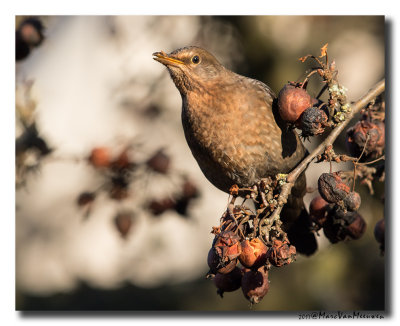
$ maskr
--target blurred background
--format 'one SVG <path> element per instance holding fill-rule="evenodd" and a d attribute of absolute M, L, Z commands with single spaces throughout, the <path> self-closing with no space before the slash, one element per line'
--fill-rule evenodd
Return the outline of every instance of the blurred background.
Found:
<path fill-rule="evenodd" d="M 227 204 L 228 196 L 212 186 L 201 173 L 185 141 L 180 121 L 181 99 L 165 68 L 152 59 L 152 53 L 161 50 L 168 52 L 187 45 L 197 45 L 209 49 L 228 69 L 265 82 L 277 93 L 287 81 L 302 81 L 310 65 L 302 63 L 297 59 L 307 54 L 319 55 L 321 47 L 327 42 L 329 58 L 336 61 L 340 83 L 348 89 L 348 99 L 356 100 L 385 75 L 385 23 L 382 16 L 44 16 L 38 18 L 43 26 L 43 40 L 35 46 L 17 51 L 16 76 L 17 141 L 16 172 L 16 310 L 254 310 L 273 311 L 306 310 L 383 310 L 385 306 L 385 260 L 373 235 L 374 224 L 383 217 L 383 183 L 374 184 L 375 194 L 371 197 L 366 186 L 357 184 L 356 189 L 363 199 L 360 211 L 367 223 L 367 231 L 360 240 L 332 245 L 320 232 L 318 252 L 310 257 L 299 256 L 294 264 L 270 271 L 270 291 L 261 303 L 252 307 L 239 290 L 219 297 L 212 282 L 204 278 L 208 270 L 206 259 L 212 240 L 211 227 L 219 225 L 219 219 Z M 315 188 L 319 174 L 329 171 L 329 164 L 311 164 L 307 171 L 308 187 Z M 310 93 L 315 96 L 322 86 L 316 78 L 310 82 Z M 336 152 L 345 153 L 343 136 L 335 144 Z M 333 170 L 352 169 L 351 165 L 333 164 Z M 311 149 L 321 140 L 317 138 L 304 143 Z M 27 17 L 16 17 L 17 29 Z M 305 196 L 306 206 L 314 196 L 315 192 Z M 126 166 L 135 172 L 126 174 Z"/>

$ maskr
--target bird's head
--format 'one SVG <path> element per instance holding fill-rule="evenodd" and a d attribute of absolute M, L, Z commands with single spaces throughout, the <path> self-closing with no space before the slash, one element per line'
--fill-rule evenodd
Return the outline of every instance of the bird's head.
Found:
<path fill-rule="evenodd" d="M 181 48 L 167 54 L 163 51 L 153 53 L 153 59 L 163 64 L 167 67 L 170 74 L 177 88 L 183 95 L 190 91 L 201 89 L 206 85 L 218 78 L 225 69 L 211 53 L 199 47 L 193 46 Z"/>

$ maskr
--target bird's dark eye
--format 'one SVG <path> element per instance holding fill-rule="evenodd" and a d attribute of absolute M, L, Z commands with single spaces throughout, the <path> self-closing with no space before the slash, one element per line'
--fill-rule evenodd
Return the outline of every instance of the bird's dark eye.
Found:
<path fill-rule="evenodd" d="M 194 64 L 198 64 L 200 61 L 200 60 L 199 56 L 195 55 L 196 56 L 193 56 L 191 60 Z"/>

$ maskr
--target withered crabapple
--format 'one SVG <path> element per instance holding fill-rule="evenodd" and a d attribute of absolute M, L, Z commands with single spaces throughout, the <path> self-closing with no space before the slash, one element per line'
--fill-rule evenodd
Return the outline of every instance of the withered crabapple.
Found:
<path fill-rule="evenodd" d="M 324 224 L 323 229 L 325 235 L 329 240 L 333 244 L 341 241 L 350 240 L 356 240 L 362 237 L 365 232 L 366 228 L 366 223 L 362 216 L 358 213 L 349 211 L 348 212 L 344 212 L 341 207 L 337 207 L 331 210 L 329 216 L 327 220 Z"/>
<path fill-rule="evenodd" d="M 257 268 L 265 264 L 267 259 L 268 248 L 263 242 L 263 241 L 258 238 L 254 238 L 250 240 L 244 240 L 240 243 L 241 245 L 241 253 L 239 256 L 239 260 L 242 265 L 248 268 Z"/>
<path fill-rule="evenodd" d="M 115 216 L 114 220 L 115 226 L 119 233 L 120 233 L 121 237 L 126 238 L 130 231 L 132 226 L 133 214 L 130 212 L 120 212 Z"/>
<path fill-rule="evenodd" d="M 156 152 L 148 159 L 146 163 L 148 167 L 152 170 L 161 174 L 165 174 L 169 171 L 171 163 L 171 158 L 167 155 L 163 149 L 161 149 Z"/>
<path fill-rule="evenodd" d="M 356 211 L 360 208 L 361 202 L 361 197 L 357 192 L 351 191 L 344 199 L 344 204 L 346 208 L 347 209 L 351 211 Z"/>
<path fill-rule="evenodd" d="M 80 206 L 85 206 L 90 204 L 95 200 L 96 196 L 97 195 L 93 192 L 83 192 L 78 196 L 77 201 L 77 205 Z"/>
<path fill-rule="evenodd" d="M 325 130 L 325 128 L 328 124 L 328 117 L 326 113 L 321 109 L 317 107 L 308 107 L 302 114 L 298 120 L 297 124 L 298 128 L 302 130 L 302 137 L 306 137 L 318 135 L 322 134 Z"/>
<path fill-rule="evenodd" d="M 109 148 L 107 147 L 96 147 L 92 149 L 90 154 L 88 160 L 93 166 L 97 168 L 101 168 L 108 167 L 111 163 L 111 152 Z"/>
<path fill-rule="evenodd" d="M 269 288 L 268 269 L 264 266 L 263 266 L 256 270 L 250 269 L 246 269 L 243 275 L 241 283 L 242 290 L 245 297 L 253 304 L 259 303 L 268 292 Z"/>
<path fill-rule="evenodd" d="M 340 176 L 340 172 L 335 172 L 331 173 L 324 173 L 319 177 L 318 182 L 318 188 L 319 192 L 323 199 L 330 203 L 337 203 L 345 199 L 345 197 L 350 193 L 350 187 L 344 183 Z"/>
<path fill-rule="evenodd" d="M 239 267 L 235 267 L 231 272 L 225 274 L 219 273 L 217 272 L 213 280 L 214 284 L 217 288 L 217 292 L 222 298 L 224 292 L 232 292 L 238 290 L 241 286 L 241 282 L 244 271 L 240 268 Z"/>
<path fill-rule="evenodd" d="M 296 248 L 292 245 L 286 240 L 280 241 L 282 240 L 274 240 L 271 246 L 268 251 L 268 260 L 273 266 L 280 267 L 292 263 L 296 258 Z"/>
<path fill-rule="evenodd" d="M 310 218 L 314 225 L 316 229 L 317 230 L 321 229 L 323 225 L 327 218 L 328 213 L 329 203 L 326 201 L 319 195 L 319 196 L 314 197 L 310 203 L 309 208 L 309 212 Z"/>
<path fill-rule="evenodd" d="M 279 113 L 282 119 L 285 121 L 293 123 L 297 120 L 306 109 L 312 106 L 313 101 L 311 96 L 307 92 L 304 88 L 293 85 L 289 83 L 285 85 L 280 91 L 278 95 L 278 101 Z"/>
<path fill-rule="evenodd" d="M 240 237 L 231 231 L 223 231 L 215 236 L 212 247 L 209 251 L 207 261 L 210 268 L 210 272 L 214 274 L 218 272 L 224 274 L 231 272 L 235 267 L 237 263 L 237 259 L 241 253 Z"/>
<path fill-rule="evenodd" d="M 348 129 L 347 132 L 346 142 L 347 148 L 351 155 L 358 157 L 363 153 L 365 153 L 361 160 L 365 160 L 367 158 L 376 158 L 380 156 L 383 152 L 385 148 L 385 124 L 381 121 L 374 121 L 362 120 L 357 122 L 354 126 Z"/>

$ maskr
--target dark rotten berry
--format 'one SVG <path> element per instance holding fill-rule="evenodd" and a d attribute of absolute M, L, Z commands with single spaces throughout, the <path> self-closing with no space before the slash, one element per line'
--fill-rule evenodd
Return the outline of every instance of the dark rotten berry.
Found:
<path fill-rule="evenodd" d="M 302 131 L 302 137 L 307 137 L 322 134 L 327 126 L 328 117 L 324 111 L 316 107 L 310 107 L 305 110 L 301 116 L 299 120 L 299 127 Z"/>
<path fill-rule="evenodd" d="M 357 211 L 360 207 L 361 203 L 361 199 L 360 195 L 356 192 L 351 192 L 345 197 L 344 202 L 345 208 L 351 211 Z"/>
<path fill-rule="evenodd" d="M 170 165 L 170 157 L 166 154 L 165 153 L 163 149 L 159 149 L 152 157 L 150 157 L 146 164 L 151 169 L 156 172 L 163 174 L 167 173 L 169 169 Z"/>
<path fill-rule="evenodd" d="M 275 240 L 274 240 L 271 248 L 269 249 L 268 254 L 268 259 L 271 264 L 277 267 L 281 267 L 295 261 L 296 257 L 296 248 L 292 245 L 290 245 L 287 241 Z"/>
<path fill-rule="evenodd" d="M 243 274 L 243 272 L 240 268 L 236 267 L 232 270 L 232 271 L 226 274 L 217 273 L 213 279 L 214 285 L 218 288 L 217 292 L 222 298 L 224 292 L 232 292 L 240 288 L 241 286 L 241 282 Z"/>
<path fill-rule="evenodd" d="M 365 120 L 361 120 L 352 127 L 347 130 L 347 134 L 346 143 L 348 149 L 351 154 L 356 157 L 360 156 L 364 149 L 364 158 L 376 158 L 381 155 L 384 150 L 385 146 L 385 126 L 383 122 L 379 121 L 372 122 Z"/>
<path fill-rule="evenodd" d="M 328 213 L 329 203 L 322 198 L 321 196 L 316 196 L 310 203 L 309 209 L 311 222 L 312 221 L 313 222 L 317 230 L 319 230 L 323 225 L 326 220 Z"/>
<path fill-rule="evenodd" d="M 347 195 L 350 191 L 349 186 L 344 183 L 341 178 L 339 173 L 335 172 L 333 173 L 324 173 L 319 177 L 318 182 L 318 189 L 320 194 L 327 202 L 332 203 L 337 203 L 340 201 L 344 200 Z"/>
<path fill-rule="evenodd" d="M 269 289 L 268 270 L 263 266 L 256 270 L 246 270 L 242 278 L 242 285 L 241 285 L 244 296 L 253 304 L 259 303 L 268 292 Z"/>
<path fill-rule="evenodd" d="M 356 240 L 362 237 L 366 229 L 366 223 L 362 216 L 356 212 L 350 212 L 344 213 L 339 206 L 336 209 L 332 210 L 328 218 L 323 227 L 324 233 L 331 243 L 336 243 L 340 241 L 349 240 Z"/>

